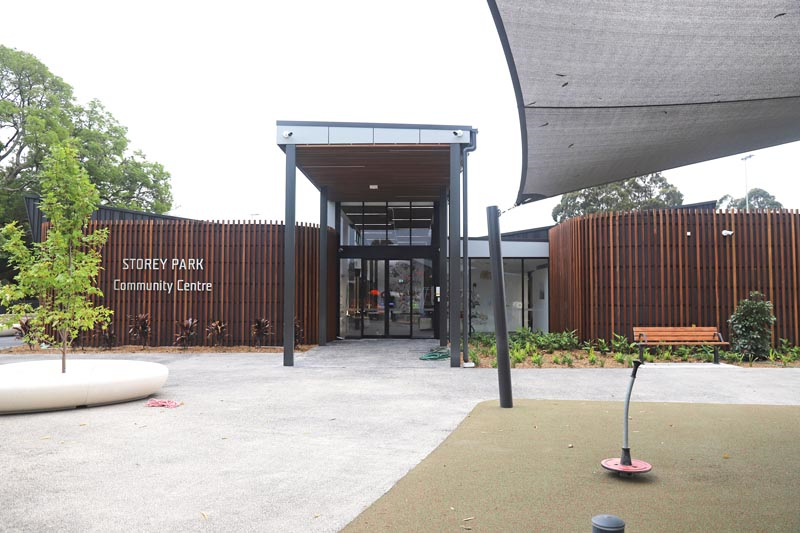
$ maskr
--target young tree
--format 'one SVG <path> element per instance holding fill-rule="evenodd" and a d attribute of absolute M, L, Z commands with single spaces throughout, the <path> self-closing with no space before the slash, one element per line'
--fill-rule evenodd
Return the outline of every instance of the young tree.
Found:
<path fill-rule="evenodd" d="M 559 223 L 571 218 L 588 214 L 602 212 L 652 209 L 672 207 L 682 205 L 683 201 L 683 195 L 675 186 L 671 184 L 659 173 L 655 173 L 609 184 L 585 189 L 563 195 L 559 204 L 553 209 L 552 214 L 554 220 Z"/>
<path fill-rule="evenodd" d="M 93 304 L 90 297 L 103 295 L 97 285 L 101 259 L 100 250 L 106 241 L 109 232 L 103 228 L 87 235 L 85 231 L 92 212 L 98 204 L 98 192 L 79 162 L 77 150 L 72 142 L 68 141 L 53 146 L 51 153 L 44 161 L 41 178 L 43 197 L 40 207 L 51 223 L 45 242 L 33 244 L 33 251 L 26 247 L 22 228 L 14 221 L 2 229 L 3 250 L 8 256 L 10 264 L 19 271 L 12 283 L 0 287 L 0 302 L 11 309 L 16 317 L 35 315 L 31 323 L 30 338 L 60 343 L 62 356 L 62 372 L 66 372 L 66 351 L 71 342 L 83 331 L 92 330 L 98 323 L 105 327 L 112 313 L 109 309 Z M 37 298 L 40 306 L 34 310 L 29 304 L 17 303 L 27 298 Z"/>

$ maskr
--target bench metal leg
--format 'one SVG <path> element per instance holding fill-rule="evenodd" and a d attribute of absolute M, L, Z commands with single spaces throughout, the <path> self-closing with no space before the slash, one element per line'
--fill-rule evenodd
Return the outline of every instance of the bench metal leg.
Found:
<path fill-rule="evenodd" d="M 714 346 L 714 364 L 719 364 L 719 348 L 718 346 Z"/>

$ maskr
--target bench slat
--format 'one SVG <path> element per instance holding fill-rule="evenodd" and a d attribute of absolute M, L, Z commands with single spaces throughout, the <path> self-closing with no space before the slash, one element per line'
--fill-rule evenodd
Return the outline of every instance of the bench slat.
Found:
<path fill-rule="evenodd" d="M 727 345 L 728 343 L 721 340 L 721 336 L 716 327 L 633 327 L 634 341 L 640 344 L 648 344 L 652 343 L 667 344 L 702 345 Z"/>

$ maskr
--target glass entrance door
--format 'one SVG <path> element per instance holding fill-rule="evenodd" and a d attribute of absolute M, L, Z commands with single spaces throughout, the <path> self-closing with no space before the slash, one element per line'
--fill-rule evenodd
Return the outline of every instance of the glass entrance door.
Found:
<path fill-rule="evenodd" d="M 432 338 L 434 302 L 432 268 L 431 261 L 426 259 L 401 260 L 397 259 L 351 259 L 341 259 L 340 308 L 340 335 L 349 338 L 372 337 L 411 337 Z"/>

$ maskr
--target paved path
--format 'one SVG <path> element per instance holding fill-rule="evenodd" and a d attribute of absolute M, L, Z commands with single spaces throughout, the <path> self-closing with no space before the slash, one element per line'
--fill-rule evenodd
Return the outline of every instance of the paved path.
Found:
<path fill-rule="evenodd" d="M 497 398 L 497 374 L 492 369 L 450 369 L 448 361 L 421 361 L 417 358 L 436 341 L 345 341 L 297 355 L 295 368 L 283 368 L 281 354 L 132 354 L 126 357 L 165 363 L 171 376 L 159 397 L 184 401 L 178 409 L 144 408 L 144 401 L 90 409 L 0 417 L 0 473 L 0 529 L 15 531 L 338 531 L 438 446 L 479 401 Z M 800 369 L 755 369 L 695 364 L 690 366 L 649 364 L 640 370 L 633 401 L 776 404 L 800 405 Z M 511 371 L 515 398 L 548 399 L 621 400 L 630 371 L 619 369 L 540 369 Z M 29 356 L 0 355 L 0 363 L 29 360 Z"/>

